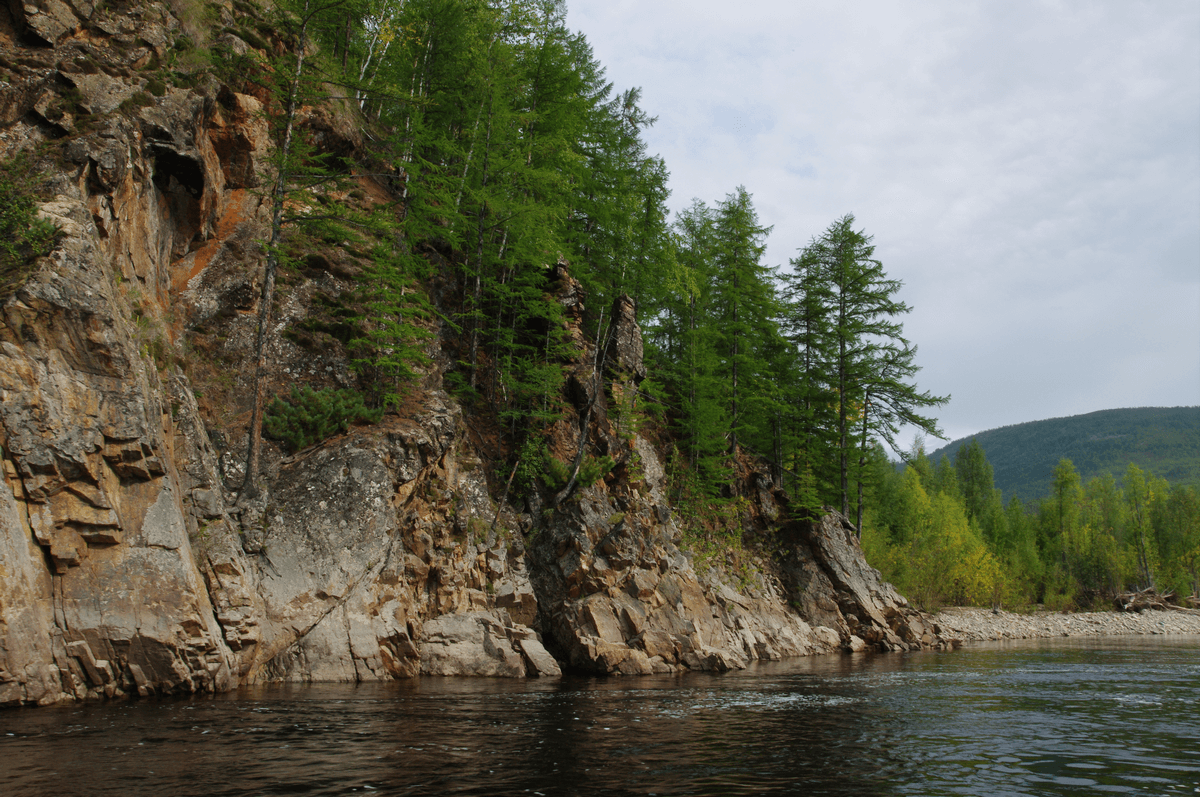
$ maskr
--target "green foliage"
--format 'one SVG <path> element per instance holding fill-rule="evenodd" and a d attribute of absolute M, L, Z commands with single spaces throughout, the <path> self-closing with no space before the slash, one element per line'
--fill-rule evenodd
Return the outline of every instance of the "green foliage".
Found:
<path fill-rule="evenodd" d="M 521 495 L 527 495 L 536 490 L 545 470 L 545 458 L 544 445 L 541 440 L 532 435 L 527 435 L 519 451 L 514 477 L 517 493 Z"/>
<path fill-rule="evenodd" d="M 528 435 L 521 448 L 514 478 L 519 493 L 527 494 L 537 489 L 540 482 L 555 493 L 564 489 L 570 480 L 573 463 L 560 460 L 547 451 L 542 441 L 533 435 Z M 576 479 L 576 488 L 585 488 L 594 484 L 610 472 L 615 466 L 615 461 L 609 456 L 595 457 L 585 454 Z"/>
<path fill-rule="evenodd" d="M 991 468 L 981 446 L 975 443 L 960 452 L 956 468 L 934 467 L 920 450 L 902 472 L 885 468 L 864 528 L 863 545 L 869 561 L 910 597 L 927 606 L 950 602 L 1026 604 L 1041 603 L 1048 608 L 1088 608 L 1106 605 L 1120 592 L 1149 587 L 1186 596 L 1200 591 L 1200 500 L 1192 486 L 1169 484 L 1130 464 L 1121 487 L 1109 473 L 1083 482 L 1073 463 L 1064 457 L 1054 470 L 1047 498 L 1028 508 L 1015 498 L 1004 508 L 990 479 Z"/>
<path fill-rule="evenodd" d="M 864 529 L 862 543 L 866 558 L 907 596 L 929 611 L 943 605 L 979 605 L 1000 602 L 1004 596 L 1006 583 L 1000 562 L 967 518 L 961 500 L 948 493 L 926 491 L 916 470 L 907 467 L 894 491 L 898 504 L 886 525 L 878 523 L 874 511 Z"/>
<path fill-rule="evenodd" d="M 188 66 L 200 68 L 208 67 L 216 77 L 226 84 L 233 86 L 242 86 L 246 80 L 262 76 L 265 66 L 259 54 L 253 50 L 243 53 L 236 52 L 225 43 L 215 42 L 210 47 L 206 58 L 194 57 L 184 59 L 184 72 L 189 71 Z"/>
<path fill-rule="evenodd" d="M 605 455 L 600 457 L 585 456 L 581 464 L 577 480 L 577 486 L 583 488 L 594 484 L 608 474 L 615 467 L 615 461 L 610 457 Z"/>
<path fill-rule="evenodd" d="M 18 288 L 30 274 L 36 259 L 50 253 L 58 233 L 57 227 L 49 221 L 38 217 L 37 192 L 42 177 L 35 164 L 34 156 L 27 152 L 23 152 L 0 164 L 0 299 L 5 298 Z"/>
<path fill-rule="evenodd" d="M 352 423 L 377 423 L 382 417 L 383 409 L 369 409 L 357 391 L 331 388 L 315 390 L 308 386 L 294 387 L 285 399 L 276 398 L 268 405 L 263 424 L 264 434 L 273 439 L 283 441 L 291 452 L 295 452 L 347 430 Z"/>
<path fill-rule="evenodd" d="M 916 347 L 903 337 L 903 327 L 896 319 L 912 309 L 895 298 L 902 284 L 887 277 L 881 262 L 874 257 L 873 238 L 853 229 L 854 217 L 846 214 L 815 239 L 792 261 L 793 273 L 785 278 L 790 300 L 784 322 L 802 365 L 803 383 L 794 388 L 795 425 L 802 437 L 796 442 L 806 461 L 837 461 L 836 473 L 830 474 L 832 493 L 843 513 L 849 515 L 851 483 L 858 483 L 857 520 L 861 526 L 863 511 L 863 475 L 873 441 L 879 439 L 896 451 L 896 436 L 902 426 L 911 425 L 929 434 L 940 435 L 935 419 L 922 415 L 923 408 L 940 406 L 949 399 L 919 391 L 911 381 L 918 369 L 914 362 Z"/>
<path fill-rule="evenodd" d="M 798 518 L 805 519 L 815 519 L 823 515 L 824 509 L 818 484 L 811 462 L 806 461 L 802 464 L 803 470 L 794 481 L 793 485 L 791 506 L 793 514 Z"/>
<path fill-rule="evenodd" d="M 267 28 L 260 8 L 237 0 L 232 28 L 261 50 L 240 61 L 213 55 L 231 88 L 256 80 L 271 91 L 269 110 L 277 142 L 274 226 L 303 227 L 314 248 L 344 245 L 365 271 L 325 330 L 349 347 L 366 397 L 357 406 L 394 407 L 418 375 L 426 332 L 439 320 L 450 363 L 444 382 L 500 428 L 499 451 L 518 446 L 516 490 L 564 489 L 573 466 L 547 454 L 543 432 L 566 412 L 564 368 L 580 362 L 575 325 L 590 339 L 603 340 L 601 314 L 622 292 L 633 296 L 658 385 L 614 393 L 609 415 L 621 440 L 631 441 L 652 407 L 679 439 L 668 465 L 672 500 L 690 545 L 713 555 L 739 549 L 744 506 L 734 493 L 733 464 L 747 451 L 768 457 L 777 483 L 791 482 L 795 512 L 812 517 L 828 502 L 848 509 L 855 490 L 866 546 L 920 601 L 1032 601 L 1054 595 L 1083 600 L 1104 585 L 1128 584 L 1132 578 L 1182 585 L 1196 580 L 1195 495 L 1166 488 L 1154 478 L 1126 474 L 1126 487 L 1063 475 L 1061 499 L 1027 511 L 1017 502 L 1005 506 L 981 447 L 915 458 L 905 475 L 888 468 L 882 449 L 905 423 L 936 433 L 936 422 L 921 413 L 944 400 L 914 386 L 915 352 L 897 319 L 907 312 L 866 235 L 845 215 L 797 255 L 779 293 L 775 275 L 761 262 L 767 230 L 742 187 L 710 206 L 699 201 L 668 224 L 667 165 L 648 151 L 643 133 L 653 123 L 636 88 L 614 91 L 584 38 L 568 30 L 562 1 L 353 0 L 337 3 L 281 0 Z M 287 138 L 298 107 L 320 108 L 319 116 L 364 129 L 369 145 L 350 164 L 332 136 L 301 126 Z M 390 184 L 395 204 L 373 219 L 359 212 L 367 194 L 346 206 L 332 200 L 367 172 Z M 565 261 L 584 288 L 588 314 L 568 319 L 554 294 L 563 288 L 555 264 Z M 591 485 L 613 467 L 611 459 L 584 457 L 577 479 Z M 182 46 L 166 57 L 173 69 L 196 49 Z M 275 413 L 291 427 L 302 425 L 298 408 Z M 1058 451 L 1041 477 L 1048 486 L 1054 462 L 1070 452 Z"/>
<path fill-rule="evenodd" d="M 119 110 L 126 113 L 132 113 L 143 107 L 146 107 L 154 104 L 154 100 L 152 96 L 145 91 L 137 91 L 128 98 L 122 101 L 119 106 Z"/>
<path fill-rule="evenodd" d="M 207 35 L 209 30 L 217 18 L 213 5 L 202 0 L 168 0 L 168 4 L 173 14 L 180 22 L 190 45 L 193 40 Z"/>
<path fill-rule="evenodd" d="M 666 462 L 669 500 L 677 522 L 682 531 L 686 546 L 694 552 L 710 551 L 725 547 L 741 547 L 741 529 L 736 517 L 736 501 L 711 496 L 703 476 L 694 470 L 686 453 L 674 446 Z"/>
<path fill-rule="evenodd" d="M 841 218 L 792 261 L 793 273 L 783 277 L 783 291 L 776 292 L 774 274 L 761 263 L 767 227 L 759 223 L 748 193 L 741 187 L 712 209 L 698 201 L 676 218 L 674 255 L 665 277 L 666 297 L 647 329 L 653 360 L 678 405 L 674 416 L 688 468 L 704 492 L 711 496 L 730 492 L 733 456 L 741 450 L 767 457 L 777 484 L 790 484 L 796 511 L 809 517 L 826 504 L 835 504 L 848 514 L 852 489 L 857 491 L 860 523 L 877 440 L 893 445 L 901 425 L 914 425 L 936 435 L 937 423 L 919 413 L 946 401 L 913 386 L 915 347 L 902 336 L 902 327 L 894 318 L 910 309 L 893 297 L 901 283 L 886 278 L 868 236 L 852 229 L 853 216 Z"/>
<path fill-rule="evenodd" d="M 355 319 L 362 333 L 348 343 L 353 357 L 352 366 L 367 384 L 373 406 L 386 408 L 399 405 L 417 377 L 414 368 L 429 362 L 423 346 L 431 335 L 417 324 L 429 318 L 432 312 L 424 293 L 415 287 L 414 278 L 419 272 L 420 266 L 411 255 L 382 242 L 372 251 L 371 262 L 358 286 L 359 299 L 364 312 Z"/>
<path fill-rule="evenodd" d="M 597 457 L 586 455 L 581 462 L 579 472 L 576 479 L 576 488 L 585 488 L 594 484 L 612 470 L 615 465 L 614 460 L 607 456 Z M 544 470 L 542 477 L 548 487 L 555 491 L 559 491 L 566 487 L 571 475 L 572 463 L 561 461 L 549 454 L 544 455 Z"/>
<path fill-rule="evenodd" d="M 544 460 L 543 480 L 552 490 L 559 491 L 566 487 L 570 478 L 571 464 L 560 460 L 546 453 Z"/>
<path fill-rule="evenodd" d="M 699 489 L 713 498 L 729 488 L 733 457 L 739 446 L 764 450 L 770 449 L 771 423 L 777 413 L 777 381 L 767 352 L 782 342 L 776 325 L 777 305 L 769 271 L 761 262 L 767 228 L 760 224 L 748 193 L 741 187 L 713 209 L 697 201 L 676 219 L 675 269 L 669 281 L 669 298 L 648 334 L 657 349 L 656 365 L 679 402 L 677 426 L 688 471 Z"/>

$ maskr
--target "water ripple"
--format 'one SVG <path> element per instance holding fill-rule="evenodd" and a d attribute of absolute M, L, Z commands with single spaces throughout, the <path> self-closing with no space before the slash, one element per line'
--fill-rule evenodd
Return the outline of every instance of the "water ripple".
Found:
<path fill-rule="evenodd" d="M 341 794 L 743 795 L 747 794 L 882 795 L 957 795 L 1200 794 L 1198 641 L 1088 647 L 1045 640 L 1023 646 L 903 655 L 822 657 L 762 666 L 740 673 L 635 679 L 564 679 L 560 682 L 437 678 L 389 685 L 286 687 L 250 690 L 216 698 L 91 705 L 0 713 L 0 793 L 14 797 L 52 793 L 212 795 Z"/>

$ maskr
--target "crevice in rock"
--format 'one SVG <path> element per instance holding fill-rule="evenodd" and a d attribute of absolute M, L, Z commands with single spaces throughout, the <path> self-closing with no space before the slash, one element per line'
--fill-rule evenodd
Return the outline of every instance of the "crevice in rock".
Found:
<path fill-rule="evenodd" d="M 166 200 L 171 222 L 174 228 L 172 247 L 173 256 L 178 257 L 186 254 L 189 244 L 202 229 L 201 200 L 205 186 L 204 164 L 194 158 L 183 155 L 168 147 L 153 142 L 151 148 L 153 155 L 153 183 Z"/>
<path fill-rule="evenodd" d="M 341 605 L 343 620 L 347 643 L 347 649 L 350 662 L 354 670 L 355 679 L 355 683 L 361 683 L 364 679 L 359 671 L 358 658 L 355 653 L 353 643 L 349 614 L 343 601 Z"/>
<path fill-rule="evenodd" d="M 63 604 L 63 579 L 62 575 L 56 574 L 52 574 L 52 595 L 54 622 L 57 627 L 65 634 L 69 633 L 70 629 Z"/>

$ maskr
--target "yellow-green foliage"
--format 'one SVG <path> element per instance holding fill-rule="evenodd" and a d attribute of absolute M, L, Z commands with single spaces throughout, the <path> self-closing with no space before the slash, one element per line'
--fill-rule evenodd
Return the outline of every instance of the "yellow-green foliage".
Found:
<path fill-rule="evenodd" d="M 1003 509 L 987 468 L 975 469 L 985 475 L 974 482 L 969 468 L 951 467 L 945 457 L 936 469 L 922 453 L 899 475 L 890 466 L 879 471 L 876 501 L 864 520 L 863 547 L 869 561 L 910 598 L 927 607 L 950 603 L 1015 606 L 1041 604 L 1050 609 L 1090 609 L 1108 607 L 1117 593 L 1149 587 L 1182 597 L 1200 592 L 1200 498 L 1191 486 L 1170 484 L 1129 464 L 1121 484 L 1109 473 L 1083 483 L 1071 460 L 1063 458 L 1055 469 L 1047 498 L 1030 508 L 1014 501 Z"/>
<path fill-rule="evenodd" d="M 526 440 L 520 452 L 515 474 L 518 491 L 524 493 L 535 489 L 539 480 L 555 492 L 564 489 L 570 480 L 573 462 L 565 462 L 556 458 L 546 450 L 543 442 L 531 435 Z M 576 479 L 576 488 L 587 488 L 610 472 L 616 464 L 611 457 L 603 456 L 598 458 L 588 455 L 583 458 Z"/>
<path fill-rule="evenodd" d="M 990 551 L 979 533 L 968 521 L 962 503 L 949 495 L 938 492 L 931 496 L 925 490 L 915 469 L 905 471 L 899 496 L 898 523 L 891 534 L 865 524 L 862 542 L 867 559 L 905 595 L 927 610 L 942 605 L 987 605 L 1004 598 L 1005 582 L 1001 565 Z"/>

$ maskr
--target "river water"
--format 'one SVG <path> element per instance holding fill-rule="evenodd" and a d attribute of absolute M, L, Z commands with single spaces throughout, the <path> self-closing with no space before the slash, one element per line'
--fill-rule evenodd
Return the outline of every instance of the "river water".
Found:
<path fill-rule="evenodd" d="M 723 675 L 522 681 L 495 679 L 423 679 L 408 683 L 261 688 L 208 698 L 151 700 L 0 712 L 0 795 L 17 795 L 540 794 L 742 795 L 747 794 L 863 795 L 1200 795 L 1200 637 L 1026 641 L 936 653 L 825 656 L 774 663 Z"/>

